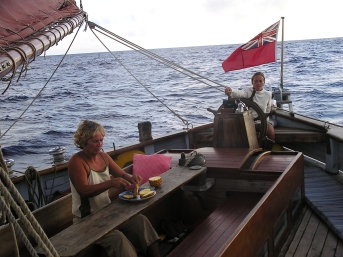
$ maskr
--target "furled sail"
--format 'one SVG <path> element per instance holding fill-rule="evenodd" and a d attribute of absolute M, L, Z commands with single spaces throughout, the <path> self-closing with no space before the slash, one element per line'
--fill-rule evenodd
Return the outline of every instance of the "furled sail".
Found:
<path fill-rule="evenodd" d="M 11 80 L 16 72 L 16 69 L 20 66 L 28 63 L 61 40 L 70 33 L 86 19 L 86 13 L 78 8 L 74 0 L 0 0 L 0 7 L 1 12 L 0 19 L 0 76 L 1 80 Z M 8 78 L 4 78 L 7 74 L 13 74 Z"/>

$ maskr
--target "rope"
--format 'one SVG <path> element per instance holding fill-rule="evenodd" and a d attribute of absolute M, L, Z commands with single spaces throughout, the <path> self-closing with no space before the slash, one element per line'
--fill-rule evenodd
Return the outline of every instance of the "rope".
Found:
<path fill-rule="evenodd" d="M 44 193 L 42 187 L 40 177 L 37 171 L 34 167 L 30 166 L 26 169 L 25 174 L 25 179 L 27 183 L 29 201 L 33 202 L 37 207 L 41 207 L 45 205 L 46 201 L 44 197 Z M 37 192 L 38 189 L 38 194 Z"/>
<path fill-rule="evenodd" d="M 113 52 L 108 49 L 108 48 L 94 32 L 91 26 L 90 28 L 92 32 L 95 36 L 103 45 L 107 50 L 123 67 L 139 84 L 143 87 L 157 100 L 164 106 L 172 113 L 182 121 L 187 127 L 186 129 L 188 129 L 189 125 L 191 125 L 193 129 L 193 125 L 183 118 L 173 110 L 170 108 L 155 95 L 134 75 L 117 57 L 113 54 Z"/>
<path fill-rule="evenodd" d="M 13 222 L 11 222 L 10 225 L 12 233 L 12 237 L 15 247 L 16 245 L 15 250 L 15 256 L 18 257 L 20 256 L 19 251 L 19 249 L 15 232 L 15 230 Z"/>
<path fill-rule="evenodd" d="M 54 160 L 53 164 L 54 168 L 54 176 L 52 182 L 52 184 L 50 190 L 49 198 L 48 203 L 52 202 L 53 198 L 52 190 L 53 190 L 55 180 L 57 171 L 57 166 Z"/>
<path fill-rule="evenodd" d="M 32 105 L 38 98 L 46 87 L 64 60 L 72 45 L 82 25 L 81 23 L 71 43 L 66 51 L 66 52 L 57 66 L 50 77 L 42 88 L 34 98 L 31 102 L 21 114 L 12 124 L 1 136 L 0 134 L 0 139 L 7 134 L 7 133 L 21 118 Z"/>
<path fill-rule="evenodd" d="M 133 43 L 115 34 L 96 24 L 92 22 L 88 22 L 89 27 L 110 38 L 140 53 L 173 69 L 191 78 L 209 86 L 216 89 L 220 91 L 222 91 L 223 90 L 219 88 L 210 84 L 211 83 L 215 84 L 221 87 L 225 88 L 226 86 L 212 80 L 194 72 L 188 69 L 174 63 L 164 58 Z M 112 36 L 110 36 L 102 32 L 103 31 L 104 31 L 109 34 Z M 97 30 L 95 27 L 99 28 L 101 31 Z M 196 77 L 200 77 L 202 79 L 200 79 Z"/>
<path fill-rule="evenodd" d="M 8 203 L 15 211 L 27 230 L 32 235 L 34 239 L 42 249 L 47 256 L 59 257 L 59 256 L 53 246 L 35 218 L 29 209 L 16 188 L 15 187 L 12 182 L 7 171 L 7 168 L 4 161 L 1 149 L 0 150 L 0 165 L 1 163 L 0 172 L 0 191 L 3 196 L 4 197 L 0 197 L 0 208 L 5 211 L 11 225 L 13 225 L 15 232 L 17 232 L 32 256 L 38 256 L 34 249 L 27 238 L 23 230 L 19 225 L 18 222 L 13 215 L 10 209 L 6 203 Z M 7 185 L 8 189 L 4 186 Z M 12 195 L 8 192 L 12 192 Z"/>
<path fill-rule="evenodd" d="M 6 202 L 5 199 L 1 199 L 0 204 L 0 208 L 4 210 L 9 220 L 10 225 L 11 227 L 12 235 L 14 240 L 15 248 L 15 252 L 16 256 L 19 256 L 19 250 L 18 243 L 16 239 L 15 233 L 17 232 L 17 233 L 29 251 L 31 256 L 38 256 L 28 239 L 27 237 L 19 225 L 17 221 L 13 215 L 10 209 L 6 206 Z M 2 189 L 2 184 L 1 186 L 1 191 Z"/>
<path fill-rule="evenodd" d="M 2 51 L 10 58 L 12 63 L 13 63 L 12 74 L 9 78 L 1 78 L 1 81 L 9 81 L 8 85 L 7 86 L 3 92 L 1 93 L 4 94 L 6 92 L 10 85 L 16 73 L 17 65 L 15 61 L 12 56 L 7 53 L 7 51 L 0 46 L 0 50 Z"/>
<path fill-rule="evenodd" d="M 9 173 L 8 168 L 4 159 L 2 156 L 1 145 L 0 146 L 0 154 L 2 158 L 0 158 L 0 169 L 1 167 L 6 171 L 4 172 Z M 1 218 L 2 224 L 5 224 L 6 222 L 6 217 L 5 212 L 1 207 L 0 211 L 1 209 L 0 215 L 1 213 Z M 0 198 L 2 198 L 2 194 L 0 190 Z M 1 181 L 1 175 L 0 177 L 0 183 Z"/>

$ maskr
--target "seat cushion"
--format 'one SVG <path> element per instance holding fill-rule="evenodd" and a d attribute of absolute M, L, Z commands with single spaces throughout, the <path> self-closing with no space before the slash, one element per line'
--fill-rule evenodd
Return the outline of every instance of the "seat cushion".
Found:
<path fill-rule="evenodd" d="M 171 161 L 172 157 L 161 154 L 154 154 L 148 155 L 138 154 L 134 154 L 133 159 L 133 173 L 131 174 L 138 174 L 143 178 L 142 183 L 143 184 L 147 182 L 150 177 L 157 176 L 161 174 L 170 169 Z"/>

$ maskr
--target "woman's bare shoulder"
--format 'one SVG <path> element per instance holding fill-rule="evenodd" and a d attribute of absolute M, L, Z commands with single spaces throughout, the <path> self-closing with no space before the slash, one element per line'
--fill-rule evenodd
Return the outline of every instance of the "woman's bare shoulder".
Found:
<path fill-rule="evenodd" d="M 68 163 L 68 167 L 73 167 L 81 165 L 85 162 L 80 153 L 80 152 L 73 154 L 72 156 L 69 160 Z"/>

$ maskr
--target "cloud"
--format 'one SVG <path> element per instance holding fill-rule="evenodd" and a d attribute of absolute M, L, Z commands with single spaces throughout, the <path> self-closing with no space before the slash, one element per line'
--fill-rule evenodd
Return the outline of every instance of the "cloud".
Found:
<path fill-rule="evenodd" d="M 138 0 L 123 1 L 109 0 L 100 0 L 96 1 L 84 0 L 83 4 L 84 10 L 88 12 L 89 20 L 145 48 L 162 48 L 230 44 L 243 44 L 283 16 L 285 17 L 285 40 L 296 40 L 342 36 L 339 26 L 340 22 L 340 11 L 339 0 L 327 0 L 325 5 L 316 5 L 310 0 L 290 0 L 286 1 L 276 0 L 229 0 L 175 0 L 171 1 L 149 0 L 144 1 Z M 88 29 L 87 33 L 80 32 L 80 38 L 72 49 L 72 53 L 106 51 L 103 46 L 95 40 L 92 34 Z M 116 43 L 110 42 L 111 51 L 128 49 Z M 55 54 L 64 51 L 59 49 L 48 50 L 48 54 Z M 64 39 L 67 43 L 71 39 Z M 68 45 L 64 41 L 62 45 Z"/>

